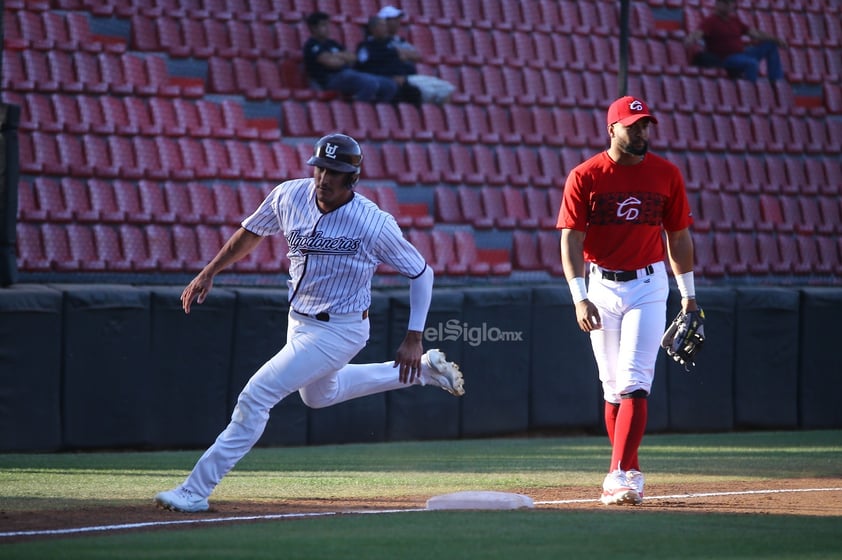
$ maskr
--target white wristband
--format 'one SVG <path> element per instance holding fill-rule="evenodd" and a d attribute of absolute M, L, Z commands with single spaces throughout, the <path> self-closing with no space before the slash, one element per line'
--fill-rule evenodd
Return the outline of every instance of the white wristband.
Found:
<path fill-rule="evenodd" d="M 682 274 L 676 275 L 677 286 L 680 294 L 683 299 L 695 299 L 694 271 L 690 271 Z"/>
<path fill-rule="evenodd" d="M 584 277 L 576 277 L 567 281 L 569 286 L 569 287 L 574 304 L 587 299 L 588 299 L 585 281 Z"/>

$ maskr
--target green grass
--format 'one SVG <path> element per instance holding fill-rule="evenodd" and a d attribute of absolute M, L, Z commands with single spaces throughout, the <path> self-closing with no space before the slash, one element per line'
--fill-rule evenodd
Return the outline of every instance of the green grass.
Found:
<path fill-rule="evenodd" d="M 561 557 L 732 558 L 842 558 L 842 517 L 723 515 L 683 512 L 667 513 L 631 508 L 580 511 L 438 512 L 337 516 L 113 535 L 89 535 L 0 545 L 0 558 L 437 558 L 557 558 Z M 608 444 L 602 437 L 558 437 L 255 449 L 226 478 L 211 498 L 212 503 L 231 501 L 277 501 L 301 498 L 363 498 L 431 495 L 467 489 L 504 490 L 565 486 L 599 486 L 607 466 Z M 151 504 L 152 495 L 181 481 L 202 451 L 180 452 L 24 454 L 0 454 L 0 512 L 63 509 L 86 507 Z M 716 433 L 646 436 L 641 453 L 649 484 L 817 478 L 828 478 L 828 485 L 842 486 L 842 431 Z"/>

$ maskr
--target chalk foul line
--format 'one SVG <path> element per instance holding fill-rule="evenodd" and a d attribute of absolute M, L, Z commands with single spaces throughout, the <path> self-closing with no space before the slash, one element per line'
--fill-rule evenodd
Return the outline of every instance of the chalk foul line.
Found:
<path fill-rule="evenodd" d="M 796 493 L 807 492 L 825 492 L 842 491 L 842 487 L 834 488 L 816 488 L 794 489 L 777 489 L 755 490 L 699 493 L 694 493 L 654 496 L 646 496 L 645 501 L 676 499 L 687 499 L 711 497 L 721 497 L 747 495 L 770 494 Z M 534 505 L 557 505 L 583 503 L 598 502 L 600 499 L 571 499 L 567 500 L 543 501 L 536 501 Z"/>
<path fill-rule="evenodd" d="M 136 529 L 209 524 L 232 522 L 280 520 L 289 519 L 327 517 L 346 514 L 384 514 L 429 511 L 424 508 L 406 509 L 359 510 L 347 511 L 310 512 L 205 518 L 196 518 L 168 521 L 156 521 L 57 529 L 0 532 L 0 538 L 6 538 L 30 536 L 54 536 L 102 532 L 110 532 Z M 810 492 L 831 492 L 842 491 L 842 487 L 832 487 L 829 488 L 779 489 L 694 493 L 653 496 L 646 496 L 646 501 L 677 499 L 692 499 L 696 498 L 767 494 L 776 494 Z M 566 499 L 568 500 L 536 501 L 533 505 L 558 505 L 599 502 L 599 499 Z"/>

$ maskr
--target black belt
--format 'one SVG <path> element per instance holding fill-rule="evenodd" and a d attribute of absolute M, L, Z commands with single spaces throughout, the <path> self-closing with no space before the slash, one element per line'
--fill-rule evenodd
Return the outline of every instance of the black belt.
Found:
<path fill-rule="evenodd" d="M 330 322 L 330 317 L 329 313 L 325 312 L 321 312 L 316 314 L 309 314 L 303 313 L 293 310 L 300 315 L 316 319 L 320 321 L 326 322 Z M 362 321 L 368 318 L 368 310 L 363 310 L 361 314 Z"/>
<path fill-rule="evenodd" d="M 616 282 L 624 282 L 634 280 L 639 277 L 639 270 L 623 271 L 607 271 L 595 266 L 596 270 L 598 270 L 602 278 Z M 654 268 L 651 264 L 640 270 L 644 270 L 646 276 L 650 275 L 654 273 Z"/>

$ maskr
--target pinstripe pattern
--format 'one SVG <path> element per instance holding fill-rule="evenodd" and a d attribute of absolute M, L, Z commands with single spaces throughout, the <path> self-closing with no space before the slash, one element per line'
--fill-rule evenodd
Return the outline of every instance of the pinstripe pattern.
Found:
<path fill-rule="evenodd" d="M 358 312 L 368 308 L 371 300 L 370 285 L 377 266 L 381 263 L 386 263 L 405 276 L 412 278 L 424 272 L 426 264 L 422 256 L 404 237 L 394 218 L 357 192 L 350 202 L 328 213 L 322 213 L 316 204 L 314 180 L 309 178 L 288 181 L 279 185 L 271 192 L 254 213 L 242 222 L 244 228 L 258 235 L 267 236 L 283 232 L 290 247 L 290 279 L 288 283 L 290 301 L 298 312 L 309 314 L 324 312 L 336 314 Z"/>

